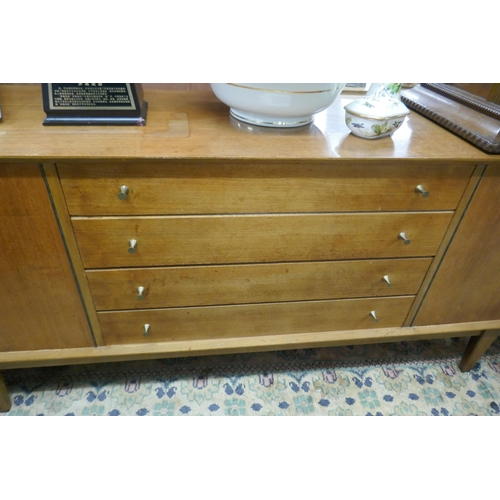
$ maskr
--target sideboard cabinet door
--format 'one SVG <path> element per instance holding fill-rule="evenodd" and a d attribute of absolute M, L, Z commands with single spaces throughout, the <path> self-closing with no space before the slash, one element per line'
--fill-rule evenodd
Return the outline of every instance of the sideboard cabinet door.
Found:
<path fill-rule="evenodd" d="M 70 264 L 40 167 L 35 164 L 0 164 L 0 352 L 66 348 L 94 346 L 91 334 Z"/>
<path fill-rule="evenodd" d="M 487 168 L 468 207 L 455 235 L 431 284 L 413 324 L 418 325 L 446 324 L 494 320 L 500 320 L 500 167 L 496 165 Z"/>

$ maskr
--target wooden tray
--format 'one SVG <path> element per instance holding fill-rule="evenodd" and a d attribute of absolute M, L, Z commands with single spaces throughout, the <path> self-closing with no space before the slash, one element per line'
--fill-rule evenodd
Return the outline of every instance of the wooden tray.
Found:
<path fill-rule="evenodd" d="M 444 127 L 488 153 L 500 154 L 500 105 L 448 84 L 435 84 L 423 83 L 402 92 L 401 99 L 407 106 Z"/>

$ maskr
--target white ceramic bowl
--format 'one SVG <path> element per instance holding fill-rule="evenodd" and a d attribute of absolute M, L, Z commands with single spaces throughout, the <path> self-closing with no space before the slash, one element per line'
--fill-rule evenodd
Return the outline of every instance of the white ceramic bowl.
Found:
<path fill-rule="evenodd" d="M 270 127 L 296 127 L 306 125 L 312 122 L 313 115 L 327 108 L 333 103 L 344 87 L 345 83 L 212 83 L 211 87 L 216 96 L 229 107 L 232 116 L 242 121 L 256 125 Z"/>

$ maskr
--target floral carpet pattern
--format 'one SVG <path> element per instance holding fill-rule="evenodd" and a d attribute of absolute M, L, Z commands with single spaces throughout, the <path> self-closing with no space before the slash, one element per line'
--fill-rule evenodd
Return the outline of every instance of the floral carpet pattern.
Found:
<path fill-rule="evenodd" d="M 462 373 L 457 367 L 468 338 L 408 342 L 203 357 L 184 358 L 4 371 L 4 379 L 12 399 L 12 409 L 1 416 L 311 416 L 500 416 L 500 342 L 496 341 L 470 372 Z"/>

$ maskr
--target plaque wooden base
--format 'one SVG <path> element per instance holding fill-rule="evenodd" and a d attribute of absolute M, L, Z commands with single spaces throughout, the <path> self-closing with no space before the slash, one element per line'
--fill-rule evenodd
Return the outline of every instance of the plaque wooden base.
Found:
<path fill-rule="evenodd" d="M 91 83 L 44 83 L 42 86 L 43 106 L 47 116 L 42 125 L 129 125 L 142 126 L 146 125 L 147 104 L 143 99 L 142 85 L 138 84 L 120 83 Z"/>

